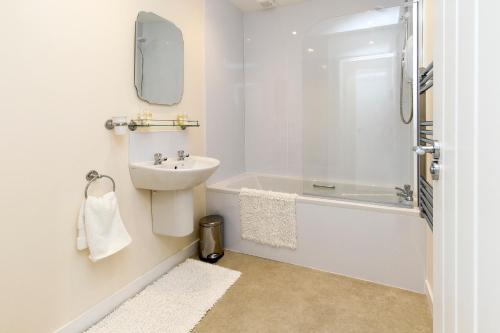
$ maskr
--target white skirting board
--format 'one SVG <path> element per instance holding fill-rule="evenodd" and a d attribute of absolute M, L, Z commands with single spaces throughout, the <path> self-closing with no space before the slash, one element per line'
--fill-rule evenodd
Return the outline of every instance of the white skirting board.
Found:
<path fill-rule="evenodd" d="M 431 313 L 432 315 L 433 313 L 433 293 L 432 289 L 428 280 L 425 280 L 425 284 L 426 292 L 427 299 Z"/>
<path fill-rule="evenodd" d="M 103 318 L 121 304 L 139 292 L 153 282 L 176 266 L 195 254 L 197 250 L 198 240 L 194 242 L 167 259 L 149 271 L 88 310 L 75 319 L 54 332 L 59 333 L 79 333 L 84 331 Z"/>

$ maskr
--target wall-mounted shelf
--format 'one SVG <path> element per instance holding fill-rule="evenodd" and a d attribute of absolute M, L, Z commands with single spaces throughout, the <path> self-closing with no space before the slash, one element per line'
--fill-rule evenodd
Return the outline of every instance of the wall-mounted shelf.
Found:
<path fill-rule="evenodd" d="M 140 120 L 132 120 L 129 122 L 114 123 L 112 119 L 108 119 L 105 123 L 105 128 L 109 130 L 113 130 L 117 126 L 127 126 L 130 131 L 134 131 L 139 128 L 162 127 L 176 127 L 180 128 L 184 130 L 189 127 L 200 127 L 199 121 L 195 120 L 181 120 L 183 121 L 175 120 L 162 120 L 158 119 Z"/>

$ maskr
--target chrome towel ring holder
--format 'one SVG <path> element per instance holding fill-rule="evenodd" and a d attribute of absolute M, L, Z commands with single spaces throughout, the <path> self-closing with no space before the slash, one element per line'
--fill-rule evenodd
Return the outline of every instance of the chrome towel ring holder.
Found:
<path fill-rule="evenodd" d="M 91 184 L 95 182 L 97 180 L 102 178 L 106 178 L 110 180 L 112 182 L 113 188 L 113 192 L 115 192 L 116 187 L 115 182 L 112 177 L 105 175 L 99 174 L 96 170 L 92 170 L 88 172 L 86 176 L 86 181 L 87 179 L 88 183 L 85 189 L 85 197 L 87 200 L 88 196 L 88 190 Z"/>

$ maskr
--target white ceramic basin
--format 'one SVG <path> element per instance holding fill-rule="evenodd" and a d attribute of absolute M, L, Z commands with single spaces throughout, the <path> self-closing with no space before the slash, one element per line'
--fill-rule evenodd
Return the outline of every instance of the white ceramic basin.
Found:
<path fill-rule="evenodd" d="M 173 191 L 190 189 L 204 182 L 213 174 L 220 164 L 218 160 L 212 158 L 196 156 L 191 156 L 182 161 L 178 161 L 174 159 L 165 161 L 160 165 L 154 165 L 153 161 L 136 162 L 128 164 L 132 181 L 135 187 L 139 189 L 146 189 L 156 191 Z"/>

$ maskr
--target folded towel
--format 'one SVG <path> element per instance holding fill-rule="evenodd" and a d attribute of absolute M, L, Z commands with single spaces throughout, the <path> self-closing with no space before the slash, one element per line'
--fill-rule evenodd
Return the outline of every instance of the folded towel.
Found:
<path fill-rule="evenodd" d="M 77 249 L 80 250 L 84 250 L 88 248 L 85 229 L 84 218 L 85 204 L 85 200 L 84 200 L 81 205 L 78 218 L 78 228 L 77 245 Z"/>
<path fill-rule="evenodd" d="M 284 247 L 292 249 L 296 249 L 297 245 L 296 226 L 296 202 L 297 194 L 282 193 L 242 188 L 240 192 L 240 210 L 241 238 L 276 247 Z"/>
<path fill-rule="evenodd" d="M 120 214 L 116 196 L 114 192 L 110 192 L 101 197 L 97 197 L 89 196 L 86 201 L 82 204 L 78 224 L 77 249 L 82 250 L 88 248 L 90 253 L 89 257 L 92 262 L 96 262 L 117 252 L 131 243 L 131 239 L 123 224 Z"/>

